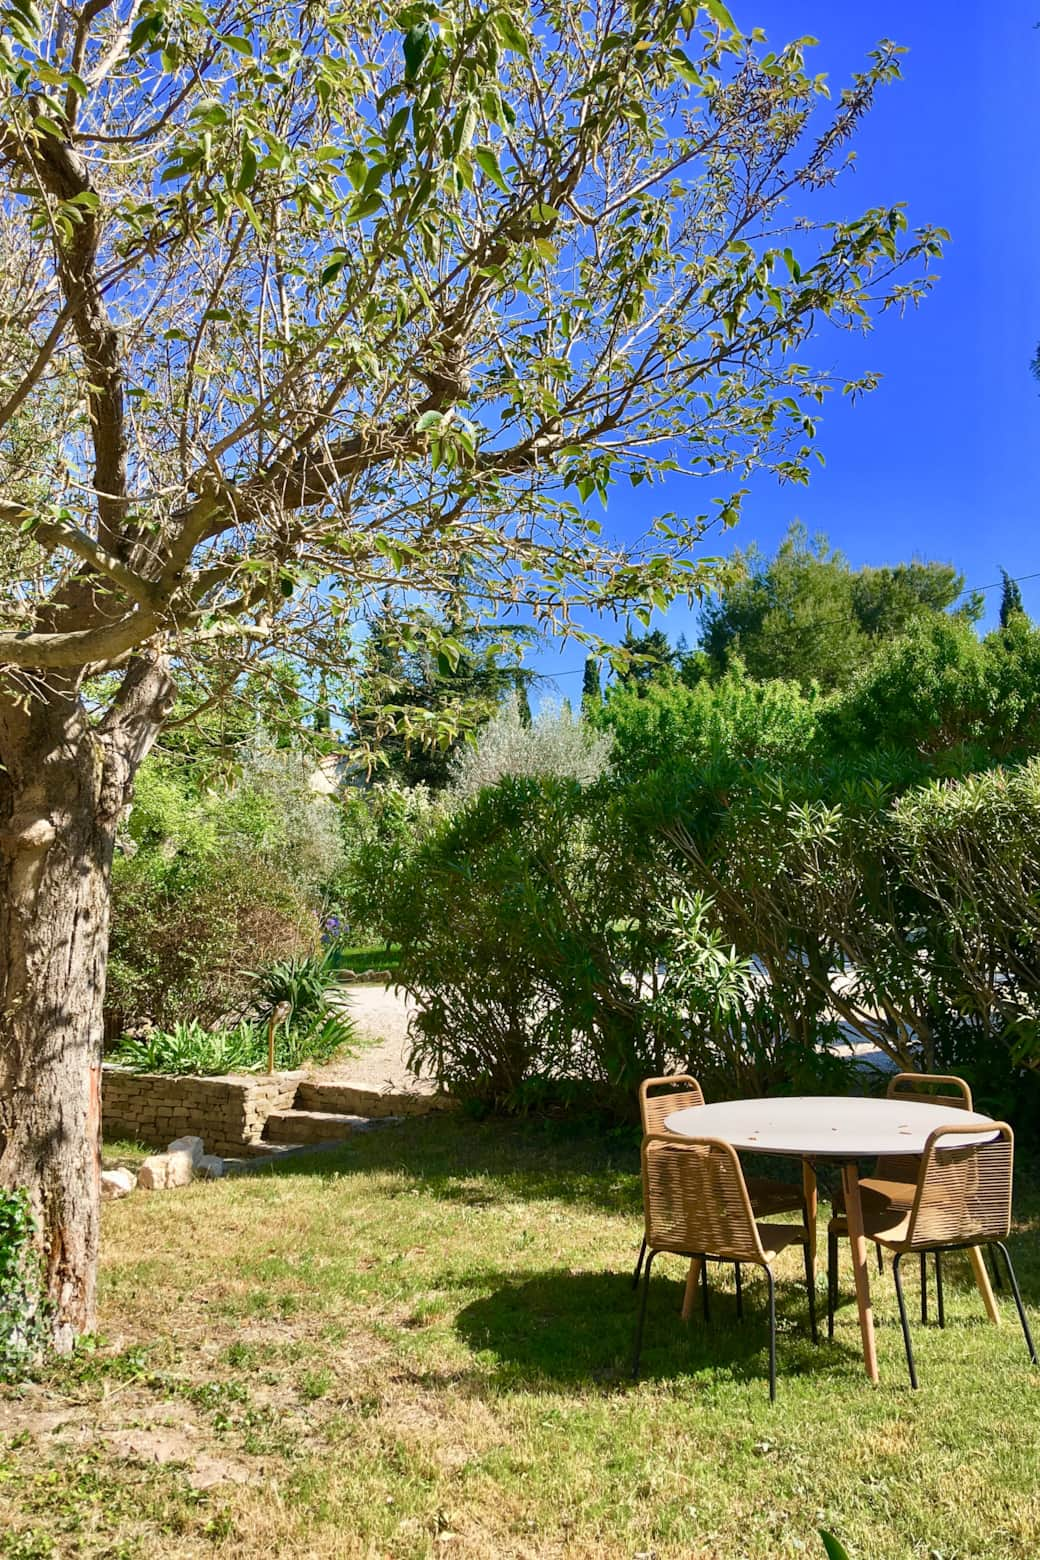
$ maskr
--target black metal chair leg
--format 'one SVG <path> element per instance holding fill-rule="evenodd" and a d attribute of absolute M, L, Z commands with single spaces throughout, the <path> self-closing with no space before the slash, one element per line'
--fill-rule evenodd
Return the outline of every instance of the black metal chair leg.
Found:
<path fill-rule="evenodd" d="M 701 1260 L 701 1276 L 702 1308 L 703 1318 L 706 1323 L 710 1321 L 709 1284 L 708 1269 L 708 1259 L 704 1256 Z"/>
<path fill-rule="evenodd" d="M 940 1328 L 945 1328 L 944 1298 L 941 1252 L 936 1250 L 934 1258 L 935 1268 L 937 1315 Z"/>
<path fill-rule="evenodd" d="M 644 1234 L 641 1244 L 639 1253 L 632 1278 L 632 1287 L 634 1291 L 638 1287 L 642 1266 L 646 1252 L 646 1238 Z"/>
<path fill-rule="evenodd" d="M 922 1324 L 926 1324 L 928 1319 L 928 1290 L 927 1257 L 926 1253 L 922 1252 L 919 1257 L 921 1293 L 920 1300 Z"/>
<path fill-rule="evenodd" d="M 998 1290 L 1003 1291 L 1004 1287 L 1003 1277 L 994 1251 L 992 1245 L 987 1245 L 984 1249 L 989 1258 L 993 1281 L 993 1287 Z"/>
<path fill-rule="evenodd" d="M 639 1365 L 647 1307 L 649 1284 L 652 1264 L 655 1253 L 651 1250 L 647 1257 L 643 1274 L 643 1282 L 642 1293 L 638 1317 L 632 1368 L 632 1380 L 638 1380 Z"/>
<path fill-rule="evenodd" d="M 902 1253 L 896 1253 L 893 1262 L 893 1272 L 910 1380 L 912 1389 L 917 1389 L 918 1383 L 913 1354 L 912 1345 L 900 1272 L 900 1265 Z"/>
<path fill-rule="evenodd" d="M 767 1265 L 766 1269 L 768 1286 L 769 1320 L 770 1333 L 769 1342 L 769 1394 L 771 1403 L 775 1402 L 776 1394 L 776 1320 L 775 1297 L 775 1280 L 771 1269 Z"/>
<path fill-rule="evenodd" d="M 739 1262 L 734 1264 L 735 1270 L 736 1314 L 738 1319 L 743 1319 L 742 1280 L 741 1264 Z"/>
<path fill-rule="evenodd" d="M 1005 1262 L 1013 1296 L 1031 1361 L 1035 1365 L 1040 1364 L 1022 1300 L 1015 1272 L 1006 1246 L 1001 1242 L 995 1242 L 995 1246 L 1002 1254 Z"/>
<path fill-rule="evenodd" d="M 819 1342 L 816 1313 L 816 1304 L 815 1281 L 811 1252 L 807 1242 L 803 1248 L 805 1273 L 808 1299 L 811 1339 L 815 1345 Z"/>
<path fill-rule="evenodd" d="M 834 1339 L 834 1321 L 837 1302 L 837 1268 L 838 1246 L 836 1234 L 828 1232 L 827 1298 L 828 1339 Z"/>
<path fill-rule="evenodd" d="M 876 1245 L 877 1270 L 880 1275 L 884 1272 L 882 1247 L 880 1245 Z"/>

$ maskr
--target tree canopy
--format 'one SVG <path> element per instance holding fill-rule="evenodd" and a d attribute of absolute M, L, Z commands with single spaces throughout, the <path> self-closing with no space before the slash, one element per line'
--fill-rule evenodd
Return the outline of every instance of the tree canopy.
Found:
<path fill-rule="evenodd" d="M 3 253 L 3 528 L 12 565 L 0 604 L 0 662 L 17 672 L 119 665 L 137 650 L 177 649 L 197 662 L 294 631 L 321 653 L 329 633 L 388 589 L 446 591 L 476 557 L 487 597 L 559 622 L 576 602 L 642 604 L 699 575 L 687 554 L 707 515 L 651 526 L 656 564 L 601 540 L 581 505 L 624 471 L 645 482 L 676 466 L 720 477 L 720 514 L 731 517 L 741 476 L 763 462 L 793 480 L 805 477 L 812 409 L 829 381 L 799 361 L 818 318 L 858 327 L 879 307 L 920 296 L 938 232 L 911 234 L 899 206 L 834 224 L 800 216 L 793 246 L 789 209 L 837 177 L 846 142 L 880 86 L 898 72 L 898 50 L 886 43 L 822 120 L 823 82 L 805 69 L 806 39 L 771 53 L 736 31 L 722 5 L 411 7 L 391 19 L 371 2 L 346 15 L 320 7 L 95 4 L 52 26 L 27 1 L 11 10 L 0 74 Z"/>
<path fill-rule="evenodd" d="M 943 234 L 910 229 L 899 204 L 836 216 L 831 188 L 878 89 L 898 75 L 899 49 L 884 41 L 832 104 L 803 37 L 778 48 L 738 30 L 721 0 L 530 0 L 526 5 L 417 0 L 403 9 L 252 0 L 93 0 L 39 12 L 33 0 L 9 0 L 0 52 L 0 1183 L 31 1186 L 58 1344 L 92 1325 L 97 1246 L 98 1077 L 112 851 L 136 772 L 186 684 L 201 705 L 285 646 L 312 677 L 357 657 L 358 625 L 389 601 L 417 617 L 428 654 L 452 660 L 452 603 L 465 596 L 479 619 L 572 628 L 580 611 L 643 615 L 712 577 L 696 546 L 711 520 L 732 521 L 752 470 L 805 481 L 815 435 L 814 412 L 834 380 L 805 361 L 822 320 L 853 331 L 923 295 Z M 603 530 L 597 508 L 621 476 L 646 491 L 675 470 L 704 477 L 705 513 L 646 515 L 643 534 L 621 542 Z"/>
<path fill-rule="evenodd" d="M 914 620 L 947 612 L 961 599 L 965 579 L 950 563 L 915 561 L 893 566 L 852 569 L 843 554 L 831 548 L 824 536 L 810 538 L 804 526 L 793 525 L 774 556 L 768 558 L 755 545 L 734 554 L 736 573 L 703 610 L 701 643 L 717 671 L 738 657 L 755 677 L 792 677 L 806 686 L 816 681 L 825 692 L 847 685 L 881 644 L 903 633 Z M 974 596 L 957 609 L 957 615 L 972 622 L 981 615 L 981 601 Z"/>

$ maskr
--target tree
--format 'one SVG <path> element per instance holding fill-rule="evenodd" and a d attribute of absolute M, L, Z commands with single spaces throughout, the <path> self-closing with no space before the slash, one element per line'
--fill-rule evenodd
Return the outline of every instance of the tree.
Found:
<path fill-rule="evenodd" d="M 100 1046 L 112 843 L 138 767 L 164 725 L 178 684 L 214 678 L 263 650 L 287 644 L 309 671 L 350 660 L 356 626 L 390 590 L 432 606 L 478 589 L 484 619 L 509 611 L 545 626 L 574 623 L 589 609 L 640 613 L 705 584 L 709 572 L 690 555 L 710 517 L 663 520 L 627 551 L 585 509 L 618 475 L 648 483 L 679 465 L 709 477 L 724 522 L 735 518 L 744 477 L 756 467 L 804 481 L 813 435 L 811 412 L 830 382 L 802 362 L 821 319 L 861 327 L 876 310 L 922 297 L 941 231 L 910 232 L 898 205 L 838 221 L 813 206 L 881 85 L 899 74 L 896 46 L 883 43 L 830 111 L 823 79 L 806 73 L 804 40 L 770 53 L 735 30 L 720 0 L 572 4 L 408 5 L 393 22 L 370 0 L 343 11 L 324 4 L 105 0 L 38 13 L 30 0 L 11 0 L 0 52 L 0 425 L 26 430 L 2 444 L 0 638 L 0 1182 L 31 1189 L 58 1347 L 92 1324 L 97 1243 Z M 433 612 L 420 631 L 433 654 L 448 635 Z"/>
<path fill-rule="evenodd" d="M 374 775 L 440 790 L 448 783 L 452 762 L 465 736 L 489 721 L 504 698 L 512 693 L 526 704 L 529 673 L 520 665 L 526 634 L 496 632 L 476 625 L 460 603 L 455 606 L 451 623 L 440 622 L 414 607 L 406 617 L 388 604 L 370 626 L 363 652 L 363 665 L 349 710 L 354 738 Z"/>
<path fill-rule="evenodd" d="M 765 557 L 755 545 L 736 555 L 734 563 L 743 570 L 703 611 L 701 644 L 719 672 L 737 656 L 755 678 L 795 678 L 805 687 L 816 681 L 825 692 L 845 686 L 880 644 L 899 635 L 917 618 L 946 612 L 963 592 L 963 578 L 950 564 L 917 561 L 892 567 L 851 569 L 843 554 L 831 548 L 823 535 L 810 539 L 803 525 L 793 525 L 773 558 Z M 973 596 L 959 614 L 971 621 L 981 614 L 981 602 Z"/>
<path fill-rule="evenodd" d="M 1007 571 L 1002 568 L 1002 591 L 999 615 L 1000 628 L 1007 628 L 1014 614 L 1024 614 L 1025 610 L 1019 583 L 1008 575 Z"/>
<path fill-rule="evenodd" d="M 664 631 L 660 629 L 649 630 L 641 634 L 629 627 L 626 631 L 618 657 L 617 679 L 620 684 L 639 693 L 647 691 L 654 683 L 671 678 L 679 659 L 677 652 L 672 648 Z"/>
<path fill-rule="evenodd" d="M 584 663 L 581 702 L 582 713 L 588 718 L 602 707 L 602 692 L 600 678 L 600 660 L 594 655 L 588 655 Z"/>

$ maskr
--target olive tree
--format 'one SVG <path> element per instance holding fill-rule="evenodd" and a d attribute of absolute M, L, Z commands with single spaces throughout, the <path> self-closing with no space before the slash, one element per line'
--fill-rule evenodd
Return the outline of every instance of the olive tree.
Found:
<path fill-rule="evenodd" d="M 899 62 L 885 42 L 832 106 L 805 64 L 806 39 L 777 50 L 739 32 L 720 0 L 419 1 L 404 8 L 280 0 L 58 0 L 41 15 L 34 0 L 7 0 L 0 43 L 0 924 L 0 1183 L 28 1187 L 38 1218 L 57 1347 L 92 1325 L 97 1244 L 100 1044 L 112 841 L 138 769 L 182 688 L 200 707 L 265 654 L 286 646 L 307 665 L 342 660 L 365 613 L 387 597 L 442 604 L 462 589 L 486 622 L 503 612 L 566 628 L 577 608 L 639 611 L 706 582 L 691 548 L 711 518 L 733 519 L 745 475 L 758 466 L 803 480 L 825 376 L 812 372 L 803 349 L 825 321 L 852 329 L 922 293 L 941 233 L 909 230 L 898 206 L 834 219 L 833 185 L 858 122 Z M 585 506 L 620 476 L 647 485 L 671 470 L 706 477 L 704 514 L 652 518 L 627 547 L 611 540 Z"/>

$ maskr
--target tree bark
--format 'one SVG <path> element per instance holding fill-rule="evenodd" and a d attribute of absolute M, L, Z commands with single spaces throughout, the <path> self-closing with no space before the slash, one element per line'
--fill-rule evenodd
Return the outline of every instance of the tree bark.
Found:
<path fill-rule="evenodd" d="M 91 722 L 74 683 L 52 683 L 20 703 L 0 685 L 0 1186 L 28 1188 L 36 1217 L 53 1346 L 66 1353 L 79 1335 L 93 1329 L 99 1233 L 100 1112 L 102 1015 L 108 942 L 110 874 L 116 828 L 130 796 L 134 772 L 162 722 L 154 701 L 158 684 L 128 672 L 118 710 L 99 725 Z"/>

